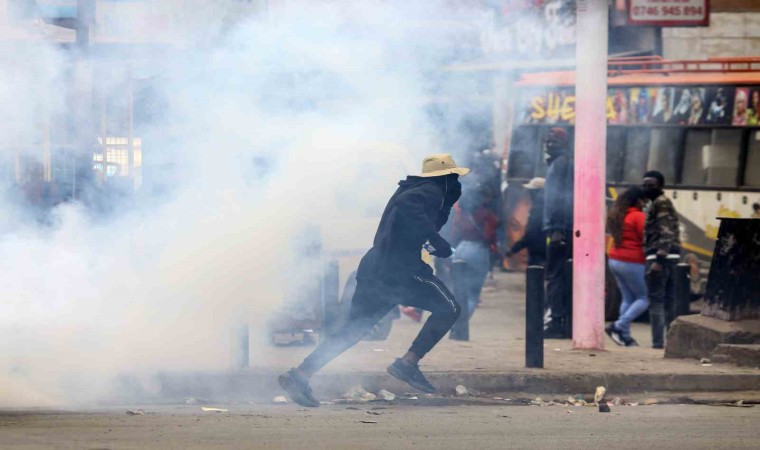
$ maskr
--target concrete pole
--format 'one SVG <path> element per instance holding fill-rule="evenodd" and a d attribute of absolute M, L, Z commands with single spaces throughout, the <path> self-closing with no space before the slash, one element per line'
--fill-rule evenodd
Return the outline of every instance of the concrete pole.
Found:
<path fill-rule="evenodd" d="M 606 116 L 608 31 L 608 0 L 577 0 L 576 93 L 576 109 L 574 175 L 574 234 L 573 271 L 575 275 L 573 282 L 573 344 L 575 349 L 603 349 L 604 321 L 605 240 Z"/>

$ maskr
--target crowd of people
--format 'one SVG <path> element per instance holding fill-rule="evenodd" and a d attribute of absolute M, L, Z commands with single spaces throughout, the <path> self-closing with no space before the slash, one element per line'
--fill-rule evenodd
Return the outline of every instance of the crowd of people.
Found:
<path fill-rule="evenodd" d="M 631 323 L 649 310 L 653 348 L 663 348 L 665 330 L 674 317 L 674 269 L 680 259 L 679 220 L 672 202 L 664 195 L 665 179 L 662 173 L 648 170 L 643 176 L 641 186 L 634 186 L 621 193 L 610 207 L 607 222 L 607 231 L 612 241 L 608 251 L 608 267 L 622 295 L 618 319 L 606 327 L 606 332 L 616 344 L 624 346 L 638 346 L 630 331 Z M 544 148 L 548 166 L 545 178 L 535 178 L 523 186 L 530 193 L 532 204 L 524 235 L 506 251 L 507 258 L 524 249 L 528 249 L 528 265 L 544 265 L 546 277 L 545 309 L 547 314 L 544 332 L 544 338 L 557 339 L 570 338 L 567 322 L 571 320 L 568 307 L 571 301 L 571 278 L 566 274 L 568 260 L 572 258 L 573 190 L 573 165 L 567 131 L 561 128 L 551 128 L 545 137 Z M 698 264 L 692 264 L 692 272 L 698 272 Z"/>

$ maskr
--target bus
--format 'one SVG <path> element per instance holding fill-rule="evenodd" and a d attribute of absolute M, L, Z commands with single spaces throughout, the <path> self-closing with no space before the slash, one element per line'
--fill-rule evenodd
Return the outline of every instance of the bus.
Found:
<path fill-rule="evenodd" d="M 697 255 L 704 272 L 709 264 L 721 217 L 751 217 L 754 203 L 760 203 L 760 58 L 724 58 L 695 61 L 665 60 L 658 57 L 610 59 L 608 66 L 606 174 L 608 200 L 614 199 L 619 191 L 641 182 L 643 173 L 652 169 L 661 171 L 666 177 L 666 194 L 673 202 L 680 216 L 683 253 Z M 575 112 L 575 74 L 572 70 L 540 73 L 525 73 L 515 83 L 515 96 L 504 155 L 505 209 L 507 246 L 522 236 L 530 206 L 530 198 L 521 185 L 533 177 L 544 176 L 546 169 L 542 146 L 543 138 L 551 127 L 564 127 L 573 139 Z M 525 264 L 522 258 L 505 261 L 506 268 L 520 268 Z"/>

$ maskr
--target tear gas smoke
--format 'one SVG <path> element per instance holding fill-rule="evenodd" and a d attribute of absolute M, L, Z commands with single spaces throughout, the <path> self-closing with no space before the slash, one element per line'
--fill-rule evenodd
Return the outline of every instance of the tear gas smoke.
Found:
<path fill-rule="evenodd" d="M 0 280 L 3 295 L 0 314 L 0 405 L 46 405 L 107 399 L 113 378 L 122 373 L 149 375 L 158 370 L 199 370 L 228 368 L 233 360 L 230 334 L 245 321 L 258 333 L 292 287 L 304 283 L 318 268 L 292 269 L 301 252 L 293 243 L 311 225 L 326 233 L 335 220 L 372 224 L 362 230 L 364 248 L 370 247 L 374 224 L 397 180 L 419 170 L 419 160 L 425 153 L 448 151 L 462 159 L 466 137 L 455 131 L 467 108 L 460 108 L 461 115 L 430 119 L 430 99 L 444 90 L 448 98 L 461 98 L 472 86 L 448 81 L 440 69 L 457 47 L 439 27 L 415 26 L 433 11 L 469 18 L 469 11 L 455 11 L 435 2 L 372 2 L 278 2 L 265 17 L 244 17 L 223 2 L 183 2 L 183 9 L 168 12 L 177 22 L 162 38 L 171 41 L 176 49 L 160 62 L 138 54 L 134 62 L 135 77 L 150 77 L 157 97 L 164 102 L 157 119 L 142 126 L 144 167 L 155 166 L 128 207 L 111 200 L 116 213 L 100 216 L 76 200 L 54 207 L 42 226 L 22 200 L 9 196 L 0 201 Z M 12 148 L 28 159 L 40 157 L 17 143 L 34 141 L 42 116 L 60 117 L 71 113 L 77 99 L 64 75 L 71 70 L 70 57 L 52 46 L 38 42 L 0 59 L 0 146 L 8 159 Z M 151 35 L 126 15 L 124 22 L 108 25 Z M 102 90 L 118 88 L 100 79 Z M 163 194 L 154 196 L 156 183 L 163 185 Z"/>

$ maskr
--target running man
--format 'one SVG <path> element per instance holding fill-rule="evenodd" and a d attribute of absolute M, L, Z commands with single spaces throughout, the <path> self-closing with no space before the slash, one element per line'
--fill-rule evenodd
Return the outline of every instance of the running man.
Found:
<path fill-rule="evenodd" d="M 399 187 L 390 199 L 383 213 L 372 247 L 362 259 L 357 272 L 357 286 L 352 302 L 348 320 L 342 329 L 322 342 L 299 366 L 279 376 L 278 382 L 294 402 L 306 407 L 316 407 L 320 404 L 313 396 L 309 383 L 311 377 L 333 359 L 356 344 L 368 331 L 396 305 L 414 306 L 429 311 L 431 315 L 404 356 L 395 360 L 387 369 L 392 376 L 423 392 L 432 393 L 436 391 L 419 369 L 419 362 L 440 340 L 450 329 L 460 315 L 460 308 L 454 297 L 442 282 L 434 276 L 432 268 L 421 260 L 421 251 L 424 244 L 429 243 L 431 254 L 444 259 L 452 255 L 451 245 L 438 233 L 448 219 L 452 207 L 462 194 L 458 177 L 469 173 L 469 169 L 457 166 L 450 154 L 437 154 L 426 157 L 423 162 L 422 173 L 418 176 L 410 176 L 399 182 Z"/>

